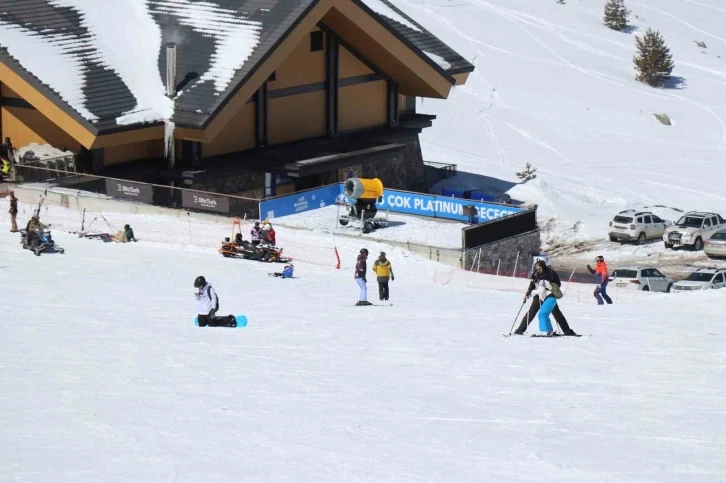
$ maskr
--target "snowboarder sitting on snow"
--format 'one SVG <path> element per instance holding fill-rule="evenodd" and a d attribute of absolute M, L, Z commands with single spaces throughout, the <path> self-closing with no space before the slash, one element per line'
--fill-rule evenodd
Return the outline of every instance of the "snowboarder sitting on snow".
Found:
<path fill-rule="evenodd" d="M 194 292 L 197 302 L 198 324 L 200 328 L 206 326 L 215 327 L 236 327 L 236 319 L 232 314 L 225 317 L 216 317 L 216 313 L 219 309 L 219 301 L 216 293 L 212 286 L 206 280 L 203 276 L 198 276 L 194 282 L 194 287 L 198 290 Z"/>
<path fill-rule="evenodd" d="M 363 247 L 360 251 L 355 267 L 354 278 L 359 286 L 360 288 L 360 296 L 359 301 L 355 304 L 358 306 L 362 306 L 373 305 L 367 301 L 367 289 L 366 282 L 367 263 L 366 261 L 369 253 L 367 249 Z"/>
<path fill-rule="evenodd" d="M 292 278 L 293 276 L 294 266 L 291 264 L 289 264 L 284 267 L 283 272 L 277 272 L 273 273 L 274 277 L 288 278 Z"/>
<path fill-rule="evenodd" d="M 252 244 L 256 246 L 257 245 L 261 242 L 261 231 L 260 222 L 256 221 L 253 228 L 251 230 L 251 238 Z"/>
<path fill-rule="evenodd" d="M 607 295 L 606 291 L 608 283 L 608 269 L 603 256 L 596 256 L 596 268 L 593 270 L 591 266 L 587 264 L 587 268 L 590 273 L 596 275 L 596 281 L 597 285 L 593 294 L 597 301 L 598 305 L 603 305 L 603 297 L 607 304 L 613 304 L 612 299 Z"/>
<path fill-rule="evenodd" d="M 390 261 L 386 259 L 386 255 L 385 252 L 380 252 L 379 258 L 374 262 L 373 269 L 377 276 L 377 280 L 379 287 L 379 300 L 389 300 L 389 290 L 388 283 L 390 278 L 391 281 L 395 280 Z"/>
<path fill-rule="evenodd" d="M 513 334 L 523 335 L 527 329 L 529 324 L 534 320 L 541 306 L 541 301 L 539 295 L 535 294 L 528 312 L 523 317 L 518 328 Z M 577 335 L 570 327 L 558 304 L 552 309 L 552 314 L 562 330 L 564 335 L 569 336 L 575 336 Z M 541 273 L 535 266 L 528 289 L 524 297 L 525 302 L 530 297 L 537 286 L 538 281 L 541 277 Z M 561 283 L 558 275 L 549 267 L 547 267 L 551 274 L 552 282 L 561 287 Z"/>
<path fill-rule="evenodd" d="M 136 242 L 135 236 L 133 231 L 129 224 L 124 225 L 124 230 L 120 230 L 115 234 L 114 238 L 116 242 L 126 243 L 132 241 Z"/>

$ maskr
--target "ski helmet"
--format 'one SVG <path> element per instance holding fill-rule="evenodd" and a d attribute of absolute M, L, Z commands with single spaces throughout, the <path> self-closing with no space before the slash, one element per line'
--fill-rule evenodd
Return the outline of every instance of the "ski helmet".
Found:
<path fill-rule="evenodd" d="M 200 288 L 206 285 L 206 281 L 204 277 L 202 276 L 200 276 L 196 278 L 194 282 L 194 287 L 196 288 Z"/>
<path fill-rule="evenodd" d="M 366 248 L 362 248 L 360 251 L 361 254 L 365 254 L 367 256 L 369 253 L 367 249 Z"/>

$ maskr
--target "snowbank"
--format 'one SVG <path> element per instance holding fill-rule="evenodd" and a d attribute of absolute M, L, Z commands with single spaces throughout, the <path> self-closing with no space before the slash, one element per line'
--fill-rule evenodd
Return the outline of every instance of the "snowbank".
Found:
<path fill-rule="evenodd" d="M 445 248 L 461 249 L 461 229 L 468 225 L 449 220 L 437 219 L 431 219 L 394 213 L 389 214 L 389 226 L 375 230 L 368 234 L 361 234 L 359 224 L 336 227 L 336 215 L 338 211 L 337 206 L 328 206 L 323 208 L 298 214 L 275 218 L 270 221 L 276 225 L 303 228 L 323 233 L 337 233 L 360 237 L 362 240 L 369 239 L 383 241 L 407 242 L 421 245 Z M 385 217 L 387 212 L 379 211 L 377 216 Z M 345 208 L 340 208 L 340 214 L 346 214 Z"/>

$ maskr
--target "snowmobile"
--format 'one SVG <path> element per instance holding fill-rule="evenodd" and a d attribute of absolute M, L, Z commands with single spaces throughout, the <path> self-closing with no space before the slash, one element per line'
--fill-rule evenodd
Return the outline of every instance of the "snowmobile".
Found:
<path fill-rule="evenodd" d="M 383 196 L 383 183 L 377 178 L 369 179 L 351 178 L 344 182 L 345 198 L 341 201 L 335 203 L 339 206 L 343 206 L 350 212 L 346 215 L 339 216 L 338 223 L 342 226 L 347 226 L 348 224 L 359 223 L 361 231 L 366 234 L 376 229 L 388 226 L 388 218 L 376 217 L 378 209 L 377 210 L 376 203 L 381 201 Z"/>
<path fill-rule="evenodd" d="M 23 249 L 28 249 L 33 251 L 37 257 L 44 251 L 51 250 L 62 254 L 64 253 L 64 249 L 56 245 L 52 238 L 49 226 L 45 225 L 41 225 L 41 228 L 35 233 L 38 238 L 38 243 L 35 247 L 31 247 L 27 242 L 27 230 L 24 229 L 20 231 L 21 235 L 21 242 Z"/>
<path fill-rule="evenodd" d="M 273 262 L 288 263 L 293 259 L 282 255 L 283 249 L 264 242 L 257 245 L 243 239 L 241 232 L 241 224 L 238 218 L 233 221 L 233 238 L 225 237 L 218 252 L 226 258 L 240 258 L 268 262 Z M 237 228 L 237 233 L 235 233 L 235 225 Z"/>

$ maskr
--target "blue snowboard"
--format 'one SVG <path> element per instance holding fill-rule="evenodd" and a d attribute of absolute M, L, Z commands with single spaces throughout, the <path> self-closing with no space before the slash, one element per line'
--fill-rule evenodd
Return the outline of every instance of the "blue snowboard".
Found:
<path fill-rule="evenodd" d="M 225 327 L 228 328 L 242 328 L 247 326 L 248 322 L 247 317 L 243 315 L 236 315 L 235 318 L 237 323 L 237 327 Z M 199 316 L 195 317 L 194 322 L 195 326 L 199 326 L 198 321 L 198 317 Z"/>

